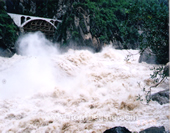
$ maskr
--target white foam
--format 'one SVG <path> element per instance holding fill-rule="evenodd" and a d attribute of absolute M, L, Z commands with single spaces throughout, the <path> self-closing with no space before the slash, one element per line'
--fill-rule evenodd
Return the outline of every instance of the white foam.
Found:
<path fill-rule="evenodd" d="M 0 57 L 0 132 L 32 132 L 75 132 L 90 132 L 94 131 L 98 132 L 102 132 L 109 128 L 116 126 L 124 126 L 133 131 L 139 131 L 148 127 L 155 126 L 165 126 L 167 131 L 169 127 L 169 104 L 160 105 L 156 102 L 151 101 L 150 105 L 144 105 L 140 102 L 136 100 L 136 95 L 142 94 L 142 90 L 138 85 L 139 81 L 143 86 L 148 87 L 145 81 L 148 80 L 152 71 L 149 69 L 153 66 L 145 63 L 138 63 L 139 55 L 131 56 L 129 60 L 125 60 L 129 52 L 133 54 L 138 53 L 138 50 L 116 50 L 109 46 L 104 48 L 102 52 L 98 53 L 93 53 L 87 50 L 70 50 L 66 53 L 60 54 L 56 48 L 39 33 L 35 33 L 26 35 L 19 39 L 19 53 L 22 55 L 14 55 L 11 59 Z M 168 81 L 166 81 L 163 86 L 168 86 Z M 158 87 L 156 91 L 162 90 L 162 87 Z"/>

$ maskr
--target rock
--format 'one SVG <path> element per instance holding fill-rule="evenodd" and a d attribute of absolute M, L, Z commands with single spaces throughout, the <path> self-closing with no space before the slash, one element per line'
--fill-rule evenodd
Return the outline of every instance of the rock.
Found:
<path fill-rule="evenodd" d="M 10 49 L 0 49 L 0 56 L 5 57 L 12 57 L 14 55 L 14 51 L 13 53 Z"/>
<path fill-rule="evenodd" d="M 169 89 L 165 89 L 167 90 L 161 91 L 151 95 L 151 99 L 154 101 L 158 101 L 157 102 L 162 105 L 163 104 L 169 103 Z"/>
<path fill-rule="evenodd" d="M 131 133 L 127 128 L 119 126 L 115 127 L 110 129 L 108 129 L 102 133 Z"/>
<path fill-rule="evenodd" d="M 68 1 L 58 0 L 58 1 L 40 0 L 3 0 L 5 3 L 5 7 L 7 12 L 19 14 L 28 14 L 32 16 L 43 16 L 48 18 L 52 18 L 57 17 L 58 19 L 62 19 L 67 9 L 67 7 L 71 1 L 70 0 Z M 64 5 L 67 4 L 66 6 Z M 55 10 L 58 9 L 57 11 Z M 49 6 L 47 6 L 48 4 Z M 50 7 L 50 10 L 49 8 Z"/>
<path fill-rule="evenodd" d="M 18 14 L 24 11 L 24 8 L 21 2 L 17 0 L 18 1 L 10 0 L 5 0 L 6 7 L 7 11 L 8 12 L 12 13 L 13 12 L 18 13 Z"/>
<path fill-rule="evenodd" d="M 85 34 L 89 33 L 89 29 L 90 30 L 88 23 L 87 25 L 88 22 L 87 21 L 89 16 L 87 16 L 83 14 L 82 14 L 78 17 L 80 17 L 79 21 L 80 19 L 79 24 L 80 25 L 83 32 Z"/>
<path fill-rule="evenodd" d="M 151 127 L 139 132 L 140 133 L 165 133 L 165 129 L 164 126 L 160 126 L 162 127 Z"/>
<path fill-rule="evenodd" d="M 170 62 L 168 62 L 165 66 L 163 70 L 163 74 L 165 74 L 165 76 L 169 76 L 169 72 Z"/>
<path fill-rule="evenodd" d="M 154 54 L 152 54 L 152 51 L 148 48 L 144 50 L 140 55 L 139 59 L 139 63 L 144 62 L 148 63 L 149 64 L 156 64 L 156 58 Z"/>

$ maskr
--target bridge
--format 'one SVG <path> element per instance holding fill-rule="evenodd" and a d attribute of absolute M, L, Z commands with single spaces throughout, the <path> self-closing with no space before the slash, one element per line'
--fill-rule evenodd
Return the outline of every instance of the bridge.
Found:
<path fill-rule="evenodd" d="M 53 37 L 55 33 L 55 29 L 57 28 L 58 24 L 62 22 L 61 20 L 45 18 L 32 16 L 25 15 L 19 14 L 8 13 L 8 14 L 13 20 L 18 27 L 25 32 L 31 32 L 40 31 L 45 34 L 45 35 L 47 38 L 51 38 Z"/>

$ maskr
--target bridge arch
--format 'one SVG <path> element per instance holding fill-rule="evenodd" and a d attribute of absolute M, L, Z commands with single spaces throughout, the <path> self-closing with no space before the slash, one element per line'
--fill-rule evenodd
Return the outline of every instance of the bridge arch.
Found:
<path fill-rule="evenodd" d="M 54 35 L 56 27 L 53 23 L 42 19 L 29 19 L 20 26 L 23 27 L 24 32 L 31 32 L 40 31 L 45 34 L 46 37 L 48 38 L 52 38 Z"/>

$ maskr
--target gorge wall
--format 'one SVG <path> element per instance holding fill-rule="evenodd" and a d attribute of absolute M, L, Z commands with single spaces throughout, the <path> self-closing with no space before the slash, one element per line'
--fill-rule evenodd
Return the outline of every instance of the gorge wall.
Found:
<path fill-rule="evenodd" d="M 90 47 L 96 52 L 100 51 L 104 45 L 111 44 L 116 48 L 121 49 L 140 49 L 141 54 L 148 49 L 152 52 L 148 54 L 154 54 L 156 63 L 165 64 L 169 61 L 169 42 L 168 19 L 168 4 L 167 0 L 156 0 L 144 1 L 132 0 L 128 1 L 107 0 L 109 1 L 101 0 L 38 0 L 1 0 L 1 4 L 4 1 L 5 5 L 0 6 L 5 9 L 3 9 L 3 13 L 7 12 L 26 15 L 57 19 L 62 20 L 62 23 L 58 25 L 54 36 L 52 40 L 54 42 L 58 42 L 62 48 L 66 48 L 73 45 L 75 48 Z M 14 26 L 6 26 L 13 29 L 7 30 L 12 34 L 19 34 L 15 25 L 11 24 Z M 15 39 L 9 39 L 9 36 L 7 40 L 13 41 L 10 43 L 15 43 Z M 0 21 L 1 27 L 4 23 L 4 21 Z M 11 48 L 8 42 L 5 45 Z M 13 23 L 11 19 L 8 23 Z M 5 34 L 4 30 L 1 34 Z"/>
<path fill-rule="evenodd" d="M 100 22 L 97 22 L 94 16 L 95 15 L 95 11 L 91 10 L 88 4 L 83 0 L 73 0 L 75 1 L 67 0 L 69 1 L 63 0 L 43 0 L 39 1 L 33 0 L 5 0 L 5 7 L 6 11 L 12 13 L 30 15 L 43 17 L 48 18 L 56 18 L 62 20 L 63 22 L 58 28 L 57 32 L 56 30 L 56 35 L 53 40 L 60 43 L 62 48 L 69 45 L 73 42 L 76 47 L 78 46 L 85 47 L 90 47 L 96 51 L 100 51 L 103 45 L 107 44 L 114 41 L 114 34 L 118 34 L 119 30 L 118 28 L 112 29 L 114 30 L 110 29 L 110 31 L 111 35 L 109 37 L 105 38 L 106 31 L 103 30 L 104 25 L 99 26 L 102 21 L 103 18 L 101 18 Z M 119 37 L 118 41 L 122 41 L 121 37 L 120 39 Z M 111 28 L 109 26 L 105 28 L 107 29 Z M 99 17 L 98 15 L 95 17 Z M 119 43 L 114 43 L 117 44 Z"/>

